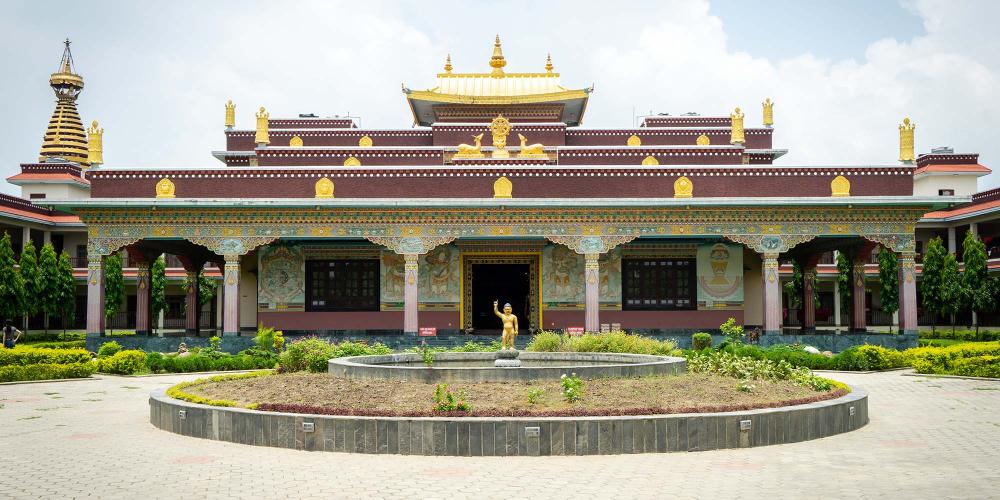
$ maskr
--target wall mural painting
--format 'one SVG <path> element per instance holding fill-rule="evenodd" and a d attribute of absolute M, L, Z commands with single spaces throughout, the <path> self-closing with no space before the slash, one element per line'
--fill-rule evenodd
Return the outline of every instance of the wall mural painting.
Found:
<path fill-rule="evenodd" d="M 721 243 L 707 245 L 699 245 L 697 252 L 697 278 L 698 284 L 697 295 L 698 309 L 722 309 L 743 307 L 743 252 L 741 246 Z"/>
<path fill-rule="evenodd" d="M 380 289 L 382 306 L 382 310 L 402 310 L 404 301 L 405 271 L 405 260 L 403 255 L 394 253 L 390 250 L 383 250 L 381 253 L 380 276 Z"/>
<path fill-rule="evenodd" d="M 562 245 L 547 245 L 542 252 L 542 274 L 543 300 L 547 309 L 582 309 L 585 298 L 583 275 L 585 264 L 585 257 Z M 621 250 L 616 248 L 600 256 L 599 261 L 600 280 L 599 285 L 599 296 L 601 304 L 621 305 Z"/>
<path fill-rule="evenodd" d="M 621 248 L 618 247 L 602 255 L 599 259 L 600 285 L 599 292 L 599 301 L 603 304 L 610 304 L 618 306 L 620 309 L 622 299 L 621 252 Z"/>
<path fill-rule="evenodd" d="M 260 271 L 258 283 L 258 311 L 300 311 L 304 310 L 305 294 L 305 261 L 301 247 L 294 245 L 269 245 L 261 248 L 258 254 L 258 267 Z"/>
<path fill-rule="evenodd" d="M 460 252 L 458 248 L 452 245 L 441 245 L 432 250 L 423 257 L 418 269 L 419 299 L 421 303 L 434 304 L 436 308 L 446 305 L 452 305 L 457 308 L 460 298 Z"/>

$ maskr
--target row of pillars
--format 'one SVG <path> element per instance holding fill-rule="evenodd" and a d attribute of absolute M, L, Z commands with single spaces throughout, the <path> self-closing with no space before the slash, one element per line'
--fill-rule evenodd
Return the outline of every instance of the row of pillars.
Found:
<path fill-rule="evenodd" d="M 159 256 L 139 251 L 132 247 L 127 247 L 130 259 L 136 265 L 136 323 L 135 328 L 137 335 L 149 335 L 152 331 L 152 305 L 150 264 Z M 105 331 L 104 255 L 89 255 L 87 285 L 87 334 L 91 336 L 102 336 Z M 227 255 L 224 262 L 222 291 L 223 297 L 223 335 L 239 335 L 239 255 Z M 178 256 L 186 272 L 188 284 L 185 299 L 185 331 L 187 335 L 197 335 L 200 329 L 199 321 L 200 316 L 198 272 L 205 266 L 205 261 Z"/>

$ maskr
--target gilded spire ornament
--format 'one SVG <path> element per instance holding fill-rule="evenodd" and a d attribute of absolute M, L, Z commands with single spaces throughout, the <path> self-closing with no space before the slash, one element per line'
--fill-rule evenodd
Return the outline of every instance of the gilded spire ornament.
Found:
<path fill-rule="evenodd" d="M 554 69 L 554 67 L 552 63 L 551 54 L 547 54 L 547 58 L 545 68 L 547 73 L 553 73 Z"/>
<path fill-rule="evenodd" d="M 87 129 L 88 137 L 88 157 L 87 161 L 91 166 L 103 164 L 103 139 L 102 139 L 104 130 L 98 126 L 98 122 L 94 120 L 90 128 Z"/>
<path fill-rule="evenodd" d="M 56 107 L 50 119 L 39 155 L 39 162 L 57 158 L 79 164 L 84 168 L 88 165 L 89 147 L 85 128 L 76 107 L 77 98 L 84 88 L 83 78 L 76 73 L 70 48 L 70 42 L 67 38 L 64 42 L 64 50 L 57 73 L 51 74 L 49 83 L 57 98 Z"/>
<path fill-rule="evenodd" d="M 448 54 L 446 58 L 446 62 L 444 66 L 444 71 L 449 74 L 451 73 L 453 68 L 450 56 L 450 54 Z"/>
<path fill-rule="evenodd" d="M 731 144 L 745 144 L 744 121 L 744 113 L 737 106 L 731 116 Z"/>
<path fill-rule="evenodd" d="M 773 103 L 770 98 L 766 98 L 762 103 L 763 111 L 763 125 L 766 127 L 773 127 Z"/>
<path fill-rule="evenodd" d="M 911 123 L 910 119 L 907 116 L 899 126 L 899 162 L 913 162 L 915 158 L 914 147 L 914 131 L 916 127 L 915 123 Z"/>
<path fill-rule="evenodd" d="M 501 43 L 498 33 L 495 40 L 492 56 L 489 64 L 493 68 L 492 75 L 496 77 L 499 77 L 504 75 L 503 67 L 506 66 L 506 62 L 502 52 Z"/>
<path fill-rule="evenodd" d="M 235 106 L 232 101 L 233 100 L 228 100 L 225 106 L 225 127 L 228 131 L 235 127 Z"/>
<path fill-rule="evenodd" d="M 269 144 L 269 123 L 268 125 L 269 114 L 262 105 L 256 115 L 256 131 L 255 142 L 259 147 L 263 147 Z"/>

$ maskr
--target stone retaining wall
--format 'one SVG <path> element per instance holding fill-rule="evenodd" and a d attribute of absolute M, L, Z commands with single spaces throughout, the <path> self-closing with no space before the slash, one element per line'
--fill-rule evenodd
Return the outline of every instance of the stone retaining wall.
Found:
<path fill-rule="evenodd" d="M 163 388 L 151 394 L 150 401 L 150 422 L 159 429 L 187 436 L 254 445 L 317 451 L 381 454 L 462 456 L 512 456 L 591 455 L 671 452 L 753 447 L 804 441 L 856 430 L 868 423 L 867 393 L 859 390 L 833 400 L 788 407 L 724 413 L 599 417 L 512 418 L 350 417 L 263 412 L 244 409 L 205 406 L 168 398 Z"/>

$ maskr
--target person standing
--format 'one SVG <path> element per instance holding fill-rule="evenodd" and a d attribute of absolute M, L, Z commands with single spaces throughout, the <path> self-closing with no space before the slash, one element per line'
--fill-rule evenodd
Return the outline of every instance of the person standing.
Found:
<path fill-rule="evenodd" d="M 8 319 L 4 321 L 4 326 L 2 330 L 3 346 L 10 349 L 14 348 L 16 342 L 20 339 L 22 332 L 13 326 L 11 320 Z"/>

